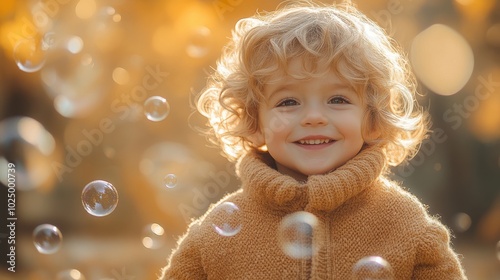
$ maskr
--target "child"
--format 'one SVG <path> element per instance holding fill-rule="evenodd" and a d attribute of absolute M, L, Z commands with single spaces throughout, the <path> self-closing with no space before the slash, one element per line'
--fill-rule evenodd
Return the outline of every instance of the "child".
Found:
<path fill-rule="evenodd" d="M 405 58 L 381 28 L 348 4 L 329 6 L 304 2 L 283 7 L 274 12 L 241 20 L 237 23 L 230 44 L 225 48 L 214 75 L 198 99 L 198 110 L 209 119 L 211 140 L 222 148 L 224 155 L 237 163 L 237 173 L 242 183 L 241 189 L 226 196 L 200 218 L 192 222 L 187 232 L 179 241 L 162 273 L 161 279 L 354 279 L 360 261 L 372 256 L 379 271 L 386 270 L 388 279 L 466 279 L 457 256 L 450 246 L 450 234 L 444 225 L 429 215 L 418 199 L 387 178 L 388 168 L 412 157 L 427 132 L 427 116 L 415 102 L 415 86 Z M 279 239 L 282 220 L 295 213 L 305 213 L 315 219 L 298 227 L 298 233 L 306 234 L 312 248 L 304 254 L 289 255 L 282 247 Z M 217 207 L 229 202 L 238 207 L 240 216 L 237 234 L 221 235 L 212 227 L 223 218 Z"/>

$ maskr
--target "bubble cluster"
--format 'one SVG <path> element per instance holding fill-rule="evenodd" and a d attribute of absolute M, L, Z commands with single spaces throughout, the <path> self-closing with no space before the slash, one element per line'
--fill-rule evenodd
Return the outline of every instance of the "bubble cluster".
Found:
<path fill-rule="evenodd" d="M 170 106 L 166 99 L 162 97 L 158 96 L 152 96 L 147 99 L 144 103 L 144 112 L 148 120 L 155 121 L 153 122 L 158 122 L 164 120 L 168 115 L 170 111 Z"/>
<path fill-rule="evenodd" d="M 394 280 L 394 274 L 391 266 L 386 260 L 379 256 L 369 256 L 361 259 L 354 265 L 353 270 L 353 280 Z"/>
<path fill-rule="evenodd" d="M 281 222 L 278 229 L 278 239 L 283 252 L 288 256 L 295 259 L 307 259 L 312 257 L 318 249 L 313 244 L 313 234 L 318 225 L 318 218 L 311 213 L 303 211 L 299 211 L 285 216 Z"/>
<path fill-rule="evenodd" d="M 241 214 L 240 210 L 238 206 L 232 202 L 223 202 L 214 209 L 213 212 L 216 220 L 212 225 L 216 233 L 222 236 L 227 237 L 233 236 L 239 233 L 242 227 L 241 220 Z"/>
<path fill-rule="evenodd" d="M 45 254 L 52 254 L 58 251 L 62 244 L 62 239 L 63 239 L 62 235 L 60 231 L 56 226 L 49 224 L 43 224 L 36 227 L 33 232 L 33 241 L 36 248 L 40 253 Z"/>
<path fill-rule="evenodd" d="M 110 183 L 102 180 L 97 180 L 91 182 L 85 186 L 82 192 L 81 197 L 82 202 L 85 210 L 91 215 L 99 217 L 108 215 L 113 212 L 116 207 L 118 203 L 118 193 L 114 186 Z"/>

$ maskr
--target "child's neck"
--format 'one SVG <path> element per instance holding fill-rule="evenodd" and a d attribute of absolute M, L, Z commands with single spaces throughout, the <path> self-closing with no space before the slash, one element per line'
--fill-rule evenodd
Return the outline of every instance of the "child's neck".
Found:
<path fill-rule="evenodd" d="M 290 176 L 299 182 L 307 182 L 308 176 L 284 166 L 276 162 L 276 166 L 278 171 L 283 174 L 286 175 Z"/>

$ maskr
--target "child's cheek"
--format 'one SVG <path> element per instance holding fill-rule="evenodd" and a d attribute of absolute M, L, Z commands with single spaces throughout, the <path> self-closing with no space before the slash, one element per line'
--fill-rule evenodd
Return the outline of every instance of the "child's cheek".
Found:
<path fill-rule="evenodd" d="M 289 127 L 291 123 L 291 119 L 286 117 L 284 114 L 277 113 L 275 114 L 268 114 L 265 126 L 265 131 L 266 135 L 271 134 L 275 134 L 283 132 Z"/>

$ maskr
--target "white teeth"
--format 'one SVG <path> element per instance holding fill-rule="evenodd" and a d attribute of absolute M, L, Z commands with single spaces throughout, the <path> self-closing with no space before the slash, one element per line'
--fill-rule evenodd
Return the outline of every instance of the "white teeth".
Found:
<path fill-rule="evenodd" d="M 312 139 L 310 140 L 299 140 L 299 142 L 300 144 L 313 145 L 323 144 L 331 142 L 331 140 L 329 139 Z"/>

